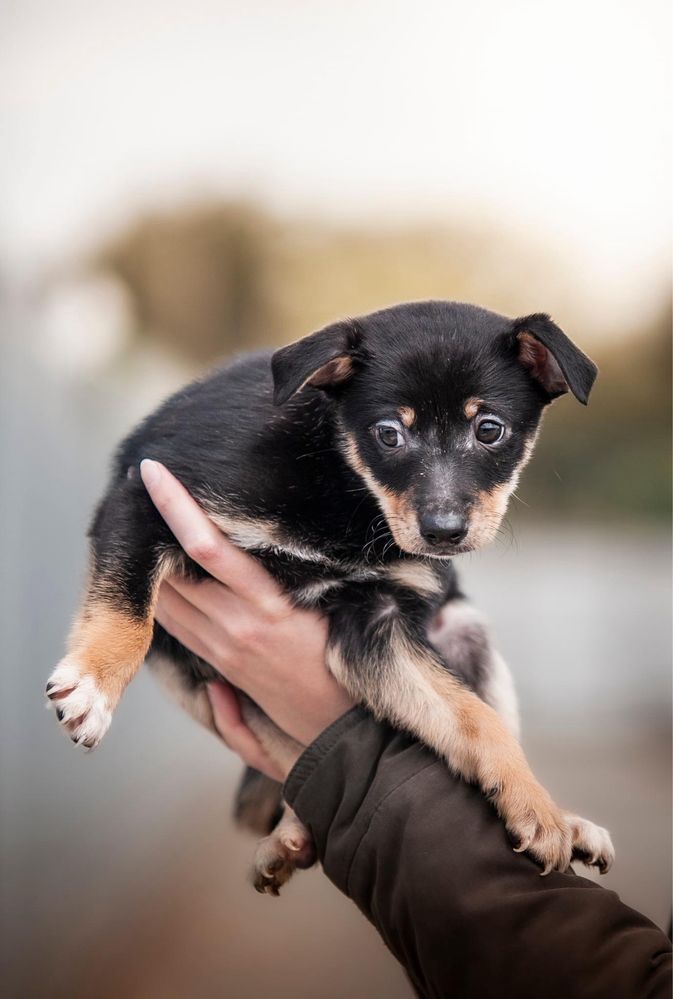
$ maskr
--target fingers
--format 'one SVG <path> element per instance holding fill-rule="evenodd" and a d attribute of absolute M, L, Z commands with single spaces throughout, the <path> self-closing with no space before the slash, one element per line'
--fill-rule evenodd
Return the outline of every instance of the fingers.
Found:
<path fill-rule="evenodd" d="M 240 596 L 270 610 L 285 608 L 286 602 L 278 585 L 256 560 L 232 544 L 212 522 L 178 480 L 160 462 L 144 459 L 140 465 L 141 477 L 155 506 L 188 556 L 200 565 L 213 577 L 229 587 Z"/>
<path fill-rule="evenodd" d="M 268 755 L 252 732 L 245 724 L 242 718 L 240 707 L 235 690 L 230 685 L 222 683 L 212 683 L 207 686 L 216 727 L 228 747 L 238 754 L 247 765 L 282 783 L 286 775 Z"/>
<path fill-rule="evenodd" d="M 171 619 L 178 621 L 188 629 L 196 634 L 202 634 L 207 628 L 210 622 L 208 617 L 194 601 L 188 600 L 173 583 L 178 580 L 163 581 L 160 587 L 154 616 L 158 619 L 160 614 L 169 615 Z"/>
<path fill-rule="evenodd" d="M 242 663 L 252 652 L 264 656 L 265 641 L 269 626 L 265 617 L 247 602 L 242 600 L 221 584 L 213 580 L 194 583 L 175 576 L 161 584 L 155 614 L 156 620 L 171 634 L 180 640 L 180 634 L 185 634 L 188 641 L 182 643 L 192 649 L 195 641 L 209 653 L 202 657 L 238 686 L 244 688 L 246 671 L 241 670 Z"/>
<path fill-rule="evenodd" d="M 215 580 L 206 580 L 194 581 L 178 575 L 172 575 L 165 580 L 163 586 L 174 590 L 187 602 L 207 617 L 218 621 L 222 627 L 235 616 L 244 613 L 250 613 L 250 606 L 236 595 L 227 587 Z"/>
<path fill-rule="evenodd" d="M 163 584 L 160 590 L 159 598 L 155 612 L 155 620 L 172 636 L 195 654 L 199 656 L 215 668 L 219 670 L 223 657 L 215 644 L 211 639 L 212 627 L 208 618 L 196 609 L 168 585 Z"/>

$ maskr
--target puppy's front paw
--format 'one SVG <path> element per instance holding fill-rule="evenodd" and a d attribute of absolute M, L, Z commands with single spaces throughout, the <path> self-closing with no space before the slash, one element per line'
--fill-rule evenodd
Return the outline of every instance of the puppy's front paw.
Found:
<path fill-rule="evenodd" d="M 568 818 L 555 804 L 540 785 L 534 786 L 509 788 L 498 796 L 498 809 L 504 820 L 510 837 L 517 844 L 514 848 L 515 852 L 526 852 L 543 867 L 542 876 L 553 870 L 564 871 L 569 867 L 572 856 L 572 831 Z"/>
<path fill-rule="evenodd" d="M 258 844 L 253 867 L 253 885 L 258 892 L 278 896 L 281 887 L 290 879 L 297 868 L 306 868 L 312 866 L 316 859 L 314 844 L 309 833 L 296 817 L 289 818 L 284 817 L 274 831 Z"/>
<path fill-rule="evenodd" d="M 51 676 L 46 687 L 46 695 L 60 723 L 73 742 L 88 750 L 98 745 L 110 725 L 112 714 L 112 707 L 92 676 L 83 671 L 75 658 L 66 656 L 59 664 Z"/>
<path fill-rule="evenodd" d="M 570 825 L 572 836 L 572 857 L 588 866 L 594 866 L 598 868 L 601 874 L 607 873 L 614 862 L 615 853 L 609 832 L 606 829 L 576 815 L 566 813 L 566 818 Z"/>

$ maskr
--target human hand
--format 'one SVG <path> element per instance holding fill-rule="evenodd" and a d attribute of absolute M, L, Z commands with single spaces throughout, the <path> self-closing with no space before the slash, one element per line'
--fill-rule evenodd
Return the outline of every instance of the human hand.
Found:
<path fill-rule="evenodd" d="M 215 726 L 222 739 L 229 749 L 236 753 L 246 765 L 254 768 L 273 780 L 283 783 L 305 746 L 288 739 L 288 747 L 297 747 L 284 752 L 282 760 L 271 755 L 256 735 L 245 722 L 242 713 L 237 690 L 225 681 L 208 683 L 208 692 Z"/>
<path fill-rule="evenodd" d="M 196 583 L 174 576 L 161 585 L 155 617 L 165 630 L 219 671 L 230 684 L 248 694 L 279 727 L 304 746 L 311 742 L 354 703 L 329 673 L 325 664 L 327 622 L 315 611 L 295 608 L 260 562 L 233 545 L 210 520 L 185 489 L 160 463 L 145 459 L 141 464 L 141 476 L 152 500 L 185 552 L 214 578 Z M 225 741 L 251 765 L 269 772 L 249 755 L 259 755 L 260 745 L 241 718 L 234 692 L 216 684 L 210 694 L 216 723 Z"/>

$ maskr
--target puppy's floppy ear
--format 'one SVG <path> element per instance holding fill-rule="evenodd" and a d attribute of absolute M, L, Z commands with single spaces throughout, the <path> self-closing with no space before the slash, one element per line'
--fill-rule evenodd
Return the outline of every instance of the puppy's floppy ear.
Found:
<path fill-rule="evenodd" d="M 551 319 L 548 315 L 540 313 L 514 320 L 514 333 L 517 343 L 519 360 L 552 399 L 570 390 L 581 403 L 586 404 L 598 370 L 594 362 L 581 351 Z"/>
<path fill-rule="evenodd" d="M 355 355 L 360 339 L 360 333 L 355 321 L 348 320 L 333 324 L 275 352 L 271 361 L 274 384 L 274 405 L 282 405 L 307 384 L 326 390 L 348 380 L 353 375 Z"/>

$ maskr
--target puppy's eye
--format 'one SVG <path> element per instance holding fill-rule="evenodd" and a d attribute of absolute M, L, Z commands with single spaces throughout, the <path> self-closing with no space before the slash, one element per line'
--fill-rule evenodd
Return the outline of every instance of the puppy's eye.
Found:
<path fill-rule="evenodd" d="M 380 444 L 387 448 L 393 449 L 398 448 L 404 445 L 404 438 L 399 428 L 393 422 L 381 422 L 375 425 L 375 431 L 376 437 Z"/>
<path fill-rule="evenodd" d="M 503 423 L 492 417 L 487 417 L 478 422 L 475 427 L 475 436 L 480 443 L 487 445 L 492 446 L 498 443 L 503 439 L 505 432 L 505 427 Z"/>

